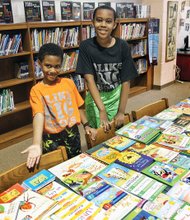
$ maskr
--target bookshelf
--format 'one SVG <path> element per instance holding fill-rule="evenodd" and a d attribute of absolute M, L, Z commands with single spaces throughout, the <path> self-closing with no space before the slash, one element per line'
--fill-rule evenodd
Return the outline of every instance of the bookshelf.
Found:
<path fill-rule="evenodd" d="M 90 34 L 94 34 L 91 21 L 70 21 L 66 22 L 30 22 L 15 24 L 2 24 L 0 28 L 0 34 L 8 34 L 12 35 L 17 34 L 21 34 L 21 45 L 17 53 L 13 54 L 3 55 L 0 56 L 0 67 L 1 71 L 0 78 L 0 92 L 4 89 L 9 89 L 13 92 L 15 107 L 12 111 L 5 112 L 0 115 L 0 122 L 1 126 L 0 131 L 0 150 L 12 144 L 16 143 L 32 136 L 32 115 L 29 100 L 29 93 L 32 86 L 38 82 L 42 78 L 35 75 L 35 63 L 34 61 L 37 56 L 41 44 L 45 43 L 44 37 L 47 33 L 51 33 L 56 41 L 49 41 L 60 44 L 59 40 L 61 39 L 60 32 L 68 34 L 68 38 L 73 38 L 74 39 L 71 44 L 62 42 L 61 46 L 63 47 L 65 53 L 72 57 L 72 54 L 79 49 L 79 45 L 83 37 L 82 38 L 83 31 L 89 31 Z M 140 74 L 138 78 L 133 82 L 131 83 L 130 96 L 132 96 L 151 89 L 152 83 L 152 71 L 148 62 L 147 48 L 146 50 L 146 54 L 134 54 L 133 57 L 136 60 L 144 58 L 147 63 L 147 70 Z M 114 32 L 115 36 L 121 37 L 121 29 L 123 24 L 145 24 L 145 36 L 128 39 L 129 44 L 134 44 L 140 41 L 147 41 L 147 31 L 148 19 L 119 19 L 117 27 Z M 24 79 L 18 79 L 15 72 L 15 64 L 19 62 L 24 62 L 28 64 L 29 77 Z M 75 68 L 61 70 L 60 77 L 69 77 L 73 75 L 73 81 L 75 78 Z M 81 95 L 85 98 L 86 88 L 84 90 L 80 90 Z M 37 41 L 37 46 L 33 43 Z"/>

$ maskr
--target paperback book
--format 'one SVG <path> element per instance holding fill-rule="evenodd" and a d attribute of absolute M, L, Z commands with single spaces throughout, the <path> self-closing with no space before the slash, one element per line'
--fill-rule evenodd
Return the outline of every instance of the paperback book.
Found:
<path fill-rule="evenodd" d="M 56 20 L 55 7 L 55 2 L 53 1 L 42 1 L 43 14 L 45 22 L 46 21 L 54 21 Z"/>
<path fill-rule="evenodd" d="M 118 151 L 111 148 L 101 147 L 101 148 L 91 154 L 91 156 L 105 163 L 109 164 L 113 162 L 120 156 L 120 152 L 118 152 Z"/>
<path fill-rule="evenodd" d="M 119 151 L 123 151 L 130 147 L 132 145 L 136 143 L 136 141 L 130 139 L 123 136 L 117 135 L 112 138 L 104 142 L 104 144 L 109 147 L 110 147 Z"/>
<path fill-rule="evenodd" d="M 13 23 L 13 18 L 12 9 L 11 0 L 1 0 L 0 5 L 0 23 Z"/>
<path fill-rule="evenodd" d="M 173 110 L 169 108 L 167 109 L 166 109 L 154 116 L 154 117 L 159 119 L 173 121 L 181 115 L 181 113 L 179 112 L 171 111 Z"/>
<path fill-rule="evenodd" d="M 9 203 L 11 202 L 19 196 L 26 190 L 23 186 L 18 183 L 15 184 L 0 194 L 0 203 Z"/>
<path fill-rule="evenodd" d="M 177 209 L 179 210 L 172 216 L 171 220 L 188 220 L 188 219 L 190 215 L 190 206 L 188 204 L 184 204 L 179 208 L 181 209 Z"/>
<path fill-rule="evenodd" d="M 181 179 L 181 181 L 189 185 L 190 185 L 190 171 L 184 175 Z"/>
<path fill-rule="evenodd" d="M 41 21 L 41 14 L 40 1 L 24 1 L 24 5 L 25 15 L 26 22 L 34 22 Z"/>
<path fill-rule="evenodd" d="M 124 126 L 120 129 L 116 131 L 116 134 L 124 136 L 137 141 L 141 142 L 145 144 L 149 144 L 152 141 L 159 135 L 160 135 L 161 131 L 159 129 L 155 129 L 148 127 L 144 125 L 138 124 L 135 122 L 131 122 Z"/>
<path fill-rule="evenodd" d="M 47 170 L 44 169 L 42 170 L 41 171 L 37 173 L 33 176 L 23 181 L 23 186 L 32 190 L 36 191 L 53 181 L 55 180 L 55 175 L 50 172 Z"/>
<path fill-rule="evenodd" d="M 167 134 L 163 133 L 156 141 L 158 143 L 165 146 L 169 146 L 168 147 L 180 150 L 190 150 L 190 137 L 185 136 L 187 135 L 179 134 Z"/>
<path fill-rule="evenodd" d="M 187 169 L 183 168 L 180 167 L 169 163 L 167 164 L 156 161 L 148 167 L 143 170 L 142 172 L 147 175 L 162 182 L 171 186 L 172 186 L 182 178 L 188 171 Z"/>
<path fill-rule="evenodd" d="M 190 204 L 190 185 L 187 184 L 181 181 L 178 181 L 166 194 L 176 199 L 178 199 L 182 201 L 186 202 Z"/>
<path fill-rule="evenodd" d="M 93 14 L 95 7 L 95 2 L 83 2 L 83 19 L 86 20 L 92 20 L 93 18 Z"/>
<path fill-rule="evenodd" d="M 72 2 L 72 16 L 73 20 L 81 20 L 81 2 Z"/>
<path fill-rule="evenodd" d="M 154 160 L 162 162 L 167 163 L 177 156 L 180 153 L 176 151 L 174 151 L 166 147 L 160 145 L 156 143 L 154 143 L 149 145 L 136 144 L 130 147 L 129 150 L 132 150 L 141 154 L 147 155 L 148 156 L 154 159 Z"/>
<path fill-rule="evenodd" d="M 61 7 L 61 19 L 64 20 L 72 20 L 72 2 L 66 1 L 61 1 L 60 5 Z"/>
<path fill-rule="evenodd" d="M 190 124 L 190 115 L 186 114 L 184 114 L 180 115 L 177 119 L 174 120 L 174 124 L 176 124 L 176 125 L 184 127 Z"/>
<path fill-rule="evenodd" d="M 134 3 L 116 3 L 116 9 L 117 17 L 120 18 L 135 18 L 135 10 Z"/>
<path fill-rule="evenodd" d="M 185 128 L 181 126 L 175 125 L 177 124 L 172 124 L 172 125 L 167 128 L 167 129 L 162 132 L 165 134 L 170 134 L 172 135 L 175 134 L 173 135 L 178 134 L 182 134 L 185 130 Z"/>
<path fill-rule="evenodd" d="M 17 218 L 18 213 L 20 204 L 19 202 L 14 202 L 14 201 L 10 203 L 0 203 L 0 220 L 16 220 Z"/>
<path fill-rule="evenodd" d="M 121 152 L 120 156 L 119 156 L 115 162 L 121 165 L 126 167 L 137 171 L 140 172 L 154 162 L 154 159 L 146 155 L 140 154 L 136 152 L 127 150 L 128 151 Z"/>
<path fill-rule="evenodd" d="M 126 191 L 131 193 L 141 198 L 151 200 L 155 199 L 159 193 L 161 193 L 166 187 L 167 186 L 143 174 L 127 168 L 115 163 L 112 163 L 99 173 L 98 176 L 100 177 L 107 182 L 113 185 L 115 185 L 121 188 Z M 108 186 L 104 186 L 102 187 L 106 187 Z"/>
<path fill-rule="evenodd" d="M 83 153 L 81 154 L 55 166 L 49 169 L 49 171 L 53 173 L 56 176 L 62 181 L 67 177 L 82 169 L 83 169 L 95 175 L 99 172 L 104 168 L 105 168 L 105 164 L 102 163 L 94 159 L 88 155 Z"/>
<path fill-rule="evenodd" d="M 182 154 L 178 154 L 177 156 L 170 161 L 170 163 L 186 169 L 190 169 L 190 157 Z"/>

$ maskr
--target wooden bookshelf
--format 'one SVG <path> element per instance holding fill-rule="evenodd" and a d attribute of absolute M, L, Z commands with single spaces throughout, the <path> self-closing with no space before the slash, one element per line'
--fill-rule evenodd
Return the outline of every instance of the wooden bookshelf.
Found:
<path fill-rule="evenodd" d="M 5 34 L 15 34 L 20 33 L 22 37 L 22 50 L 15 54 L 11 54 L 3 56 L 0 56 L 0 66 L 2 74 L 0 76 L 0 92 L 4 89 L 9 89 L 13 91 L 15 103 L 15 110 L 0 114 L 0 122 L 1 126 L 0 131 L 0 150 L 12 144 L 16 143 L 32 136 L 32 115 L 29 103 L 29 92 L 33 85 L 43 78 L 36 79 L 35 74 L 35 66 L 34 59 L 38 53 L 34 48 L 32 42 L 32 31 L 36 30 L 40 31 L 44 29 L 52 30 L 58 27 L 63 30 L 68 29 L 77 28 L 79 32 L 77 38 L 77 44 L 63 47 L 64 51 L 70 53 L 79 49 L 79 45 L 82 38 L 82 28 L 88 26 L 92 26 L 92 21 L 69 21 L 67 22 L 29 22 L 17 24 L 1 24 L 0 33 Z M 138 79 L 131 83 L 131 87 L 129 96 L 133 96 L 151 89 L 152 85 L 152 71 L 148 64 L 148 71 L 139 75 Z M 117 19 L 117 27 L 114 32 L 115 36 L 121 37 L 121 25 L 132 23 L 146 24 L 146 35 L 127 40 L 130 45 L 141 40 L 147 40 L 148 36 L 147 31 L 148 19 Z M 15 72 L 15 64 L 22 61 L 27 62 L 29 67 L 29 77 L 25 79 L 17 79 Z M 75 69 L 71 69 L 66 71 L 62 71 L 60 75 L 64 77 L 75 72 Z M 148 62 L 148 50 L 146 55 L 134 55 L 132 59 L 140 59 L 144 57 Z M 86 88 L 80 92 L 81 94 L 85 98 Z"/>

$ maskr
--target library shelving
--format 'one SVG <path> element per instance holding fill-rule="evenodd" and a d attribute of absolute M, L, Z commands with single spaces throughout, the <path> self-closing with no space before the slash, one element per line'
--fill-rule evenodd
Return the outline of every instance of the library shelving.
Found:
<path fill-rule="evenodd" d="M 69 21 L 65 22 L 30 22 L 14 24 L 2 24 L 0 28 L 0 68 L 1 72 L 0 77 L 0 95 L 4 88 L 11 90 L 13 94 L 15 107 L 11 111 L 1 112 L 0 117 L 0 122 L 1 126 L 0 131 L 0 150 L 12 144 L 16 143 L 32 136 L 32 115 L 29 100 L 29 93 L 32 86 L 39 81 L 43 77 L 40 75 L 36 75 L 36 60 L 39 48 L 43 43 L 52 42 L 59 44 L 64 50 L 65 55 L 68 59 L 64 62 L 74 62 L 73 60 L 74 54 L 78 54 L 79 45 L 84 36 L 82 36 L 83 32 L 88 32 L 87 36 L 94 34 L 91 21 Z M 144 59 L 147 66 L 147 69 L 138 74 L 140 76 L 131 83 L 130 96 L 149 90 L 152 85 L 152 74 L 150 66 L 148 63 L 148 58 L 147 49 L 143 49 L 145 50 L 144 54 L 141 53 L 133 55 L 134 60 Z M 143 36 L 130 39 L 125 39 L 131 44 L 138 44 L 140 41 L 143 46 L 143 41 L 145 41 L 144 47 L 146 48 L 147 38 L 147 31 L 148 19 L 119 19 L 117 22 L 117 27 L 114 32 L 116 36 L 121 37 L 122 24 L 141 24 L 145 25 L 145 31 Z M 6 54 L 2 49 L 2 39 L 3 35 L 8 35 L 10 39 L 13 39 L 15 35 L 18 35 L 21 40 L 20 44 L 14 52 L 6 50 Z M 17 78 L 16 64 L 20 62 L 28 63 L 28 70 L 29 74 L 28 77 L 23 79 Z M 73 80 L 82 80 L 80 79 L 76 79 L 75 74 L 75 66 L 71 64 L 72 68 L 64 69 L 61 72 L 61 77 L 68 77 L 73 74 Z M 86 87 L 84 90 L 80 91 L 83 97 L 85 97 Z"/>

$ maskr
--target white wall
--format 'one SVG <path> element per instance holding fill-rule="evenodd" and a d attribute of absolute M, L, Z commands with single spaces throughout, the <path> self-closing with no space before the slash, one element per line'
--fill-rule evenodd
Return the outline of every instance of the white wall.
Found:
<path fill-rule="evenodd" d="M 11 1 L 12 3 L 13 15 L 14 23 L 25 22 L 24 4 L 24 0 L 13 0 Z M 118 2 L 133 2 L 137 4 L 141 4 L 142 0 L 117 0 L 113 1 L 103 0 L 80 0 L 74 0 L 74 2 L 82 2 L 80 3 L 87 2 L 95 2 L 95 6 L 97 7 L 98 6 L 98 2 L 111 2 L 111 5 L 114 9 L 115 7 L 115 3 Z M 61 21 L 61 17 L 60 2 L 64 0 L 53 0 L 55 1 L 56 19 L 57 21 Z M 41 9 L 42 21 L 43 21 L 42 4 L 42 0 L 40 0 L 41 4 Z M 35 0 L 34 0 L 32 1 L 37 1 Z M 69 1 L 71 0 L 67 0 Z"/>

